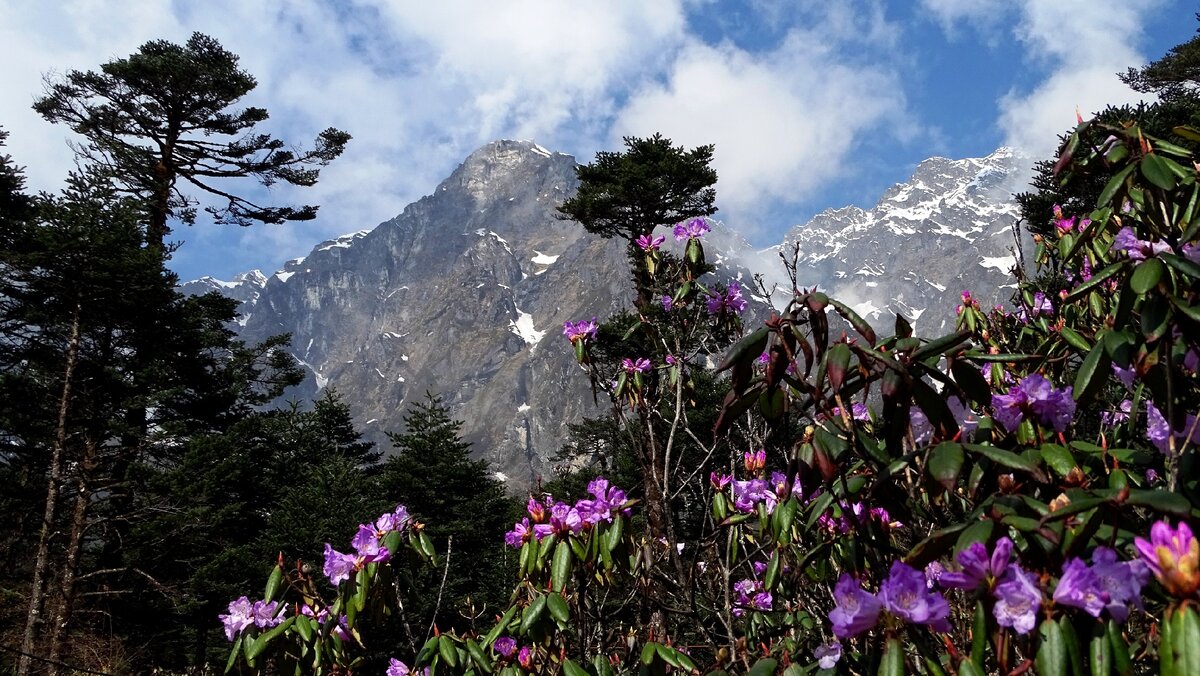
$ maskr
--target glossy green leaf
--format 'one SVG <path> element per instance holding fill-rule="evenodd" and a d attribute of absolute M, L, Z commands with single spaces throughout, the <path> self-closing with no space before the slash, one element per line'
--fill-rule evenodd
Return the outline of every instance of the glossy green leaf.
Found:
<path fill-rule="evenodd" d="M 765 572 L 764 580 L 763 584 L 766 591 L 771 591 L 778 577 L 780 570 L 781 563 L 780 558 L 780 551 L 777 547 L 772 554 Z"/>
<path fill-rule="evenodd" d="M 737 361 L 747 358 L 756 358 L 763 352 L 770 334 L 768 328 L 763 326 L 753 332 L 734 345 L 718 367 L 717 372 L 728 369 Z"/>
<path fill-rule="evenodd" d="M 1173 190 L 1178 182 L 1178 177 L 1168 163 L 1173 163 L 1172 161 L 1152 153 L 1143 156 L 1140 165 L 1142 175 L 1154 185 L 1164 190 Z"/>
<path fill-rule="evenodd" d="M 1130 285 L 1134 292 L 1141 294 L 1145 294 L 1156 287 L 1162 278 L 1165 268 L 1164 264 L 1156 257 L 1151 257 L 1141 262 L 1134 270 L 1130 279 Z"/>
<path fill-rule="evenodd" d="M 1036 654 L 1035 662 L 1037 673 L 1041 676 L 1067 676 L 1068 672 L 1069 660 L 1062 629 L 1057 622 L 1051 619 L 1045 619 L 1039 628 L 1040 646 Z"/>
<path fill-rule="evenodd" d="M 964 456 L 962 445 L 955 442 L 941 442 L 929 452 L 926 468 L 927 473 L 936 481 L 948 491 L 953 491 L 956 485 L 963 466 Z"/>
<path fill-rule="evenodd" d="M 868 344 L 874 347 L 877 341 L 876 335 L 872 327 L 856 312 L 844 303 L 831 298 L 829 302 L 842 317 L 866 340 Z"/>
<path fill-rule="evenodd" d="M 566 676 L 590 676 L 586 670 L 585 670 L 569 658 L 563 661 L 562 668 L 563 674 Z"/>
<path fill-rule="evenodd" d="M 561 624 L 565 625 L 570 619 L 570 614 L 568 605 L 562 595 L 556 592 L 553 592 L 547 595 L 547 607 L 552 618 Z"/>
<path fill-rule="evenodd" d="M 451 668 L 455 668 L 458 664 L 457 647 L 454 640 L 448 635 L 439 636 L 438 649 L 439 654 L 444 662 Z"/>
<path fill-rule="evenodd" d="M 521 635 L 528 634 L 529 631 L 540 618 L 546 609 L 547 603 L 547 597 L 543 595 L 537 597 L 525 610 L 522 616 L 520 627 L 520 631 Z"/>
<path fill-rule="evenodd" d="M 988 630 L 989 616 L 983 600 L 978 600 L 975 605 L 971 637 L 971 658 L 968 663 L 973 666 L 983 664 L 986 657 L 986 651 L 988 643 Z"/>
<path fill-rule="evenodd" d="M 281 584 L 283 576 L 283 570 L 282 565 L 277 564 L 273 569 L 266 585 L 263 600 L 267 602 L 274 600 L 276 594 Z"/>
<path fill-rule="evenodd" d="M 835 344 L 826 354 L 826 373 L 832 390 L 836 391 L 840 390 L 844 381 L 852 354 L 849 346 L 843 343 Z"/>
<path fill-rule="evenodd" d="M 976 542 L 986 544 L 991 537 L 995 527 L 995 522 L 989 519 L 984 520 L 975 521 L 963 529 L 958 536 L 954 546 L 954 553 L 956 555 L 966 549 L 972 544 Z"/>
<path fill-rule="evenodd" d="M 1167 300 L 1159 296 L 1152 296 L 1142 304 L 1141 313 L 1141 327 L 1143 336 L 1147 342 L 1154 342 L 1164 337 L 1170 327 L 1170 305 Z"/>
<path fill-rule="evenodd" d="M 1112 360 L 1105 348 L 1101 339 L 1090 351 L 1077 372 L 1073 388 L 1073 394 L 1077 402 L 1087 403 L 1101 390 L 1110 377 Z"/>
<path fill-rule="evenodd" d="M 560 592 L 564 589 L 571 574 L 572 554 L 570 546 L 566 541 L 559 542 L 554 552 L 551 571 L 551 579 L 552 585 L 555 590 Z"/>
<path fill-rule="evenodd" d="M 1077 463 L 1067 448 L 1057 444 L 1043 444 L 1039 449 L 1043 460 L 1048 466 L 1061 476 L 1065 477 L 1071 470 L 1077 467 Z"/>
<path fill-rule="evenodd" d="M 897 638 L 892 638 L 887 641 L 877 674 L 880 676 L 902 676 L 906 675 L 905 666 L 904 651 L 903 646 Z"/>
<path fill-rule="evenodd" d="M 1113 176 L 1105 186 L 1096 203 L 1101 206 L 1106 206 L 1112 203 L 1113 199 L 1118 193 L 1124 182 L 1138 165 L 1130 164 Z"/>
<path fill-rule="evenodd" d="M 1002 466 L 1027 473 L 1044 482 L 1047 477 L 1034 461 L 1008 450 L 986 445 L 976 444 L 963 444 L 964 448 L 974 453 L 981 455 Z"/>
<path fill-rule="evenodd" d="M 771 658 L 764 658 L 758 660 L 747 673 L 747 676 L 774 676 L 778 665 L 778 660 Z"/>

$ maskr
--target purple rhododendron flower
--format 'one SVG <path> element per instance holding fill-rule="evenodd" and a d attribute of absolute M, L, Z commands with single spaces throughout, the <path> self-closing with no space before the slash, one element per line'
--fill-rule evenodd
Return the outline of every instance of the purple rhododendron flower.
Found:
<path fill-rule="evenodd" d="M 394 658 L 390 658 L 386 672 L 386 676 L 409 676 L 410 672 L 410 668 L 403 662 Z"/>
<path fill-rule="evenodd" d="M 519 649 L 517 660 L 523 669 L 530 670 L 532 667 L 532 652 L 529 646 L 524 646 Z"/>
<path fill-rule="evenodd" d="M 1059 604 L 1080 608 L 1094 617 L 1098 617 L 1107 605 L 1107 592 L 1101 588 L 1099 580 L 1094 571 L 1079 558 L 1073 558 L 1064 565 L 1063 572 L 1053 595 L 1054 601 Z"/>
<path fill-rule="evenodd" d="M 505 533 L 505 543 L 510 546 L 516 548 L 522 547 L 524 543 L 528 541 L 533 533 L 530 523 L 529 518 L 524 518 L 519 522 L 515 523 L 513 529 Z"/>
<path fill-rule="evenodd" d="M 222 614 L 218 616 L 224 627 L 226 636 L 229 641 L 234 641 L 238 635 L 255 622 L 253 605 L 245 595 L 228 604 L 228 614 Z"/>
<path fill-rule="evenodd" d="M 361 524 L 351 543 L 357 552 L 358 562 L 363 564 L 388 561 L 390 557 L 390 552 L 380 541 L 375 529 L 371 526 Z"/>
<path fill-rule="evenodd" d="M 1072 388 L 1055 389 L 1041 374 L 1033 373 L 1024 378 L 1006 394 L 994 395 L 992 401 L 995 419 L 1011 432 L 1016 430 L 1022 419 L 1029 418 L 1057 432 L 1063 432 L 1070 423 L 1074 415 L 1076 405 L 1071 393 Z"/>
<path fill-rule="evenodd" d="M 763 591 L 765 592 L 760 592 L 754 596 L 751 602 L 751 607 L 756 610 L 763 611 L 767 611 L 772 610 L 773 604 L 773 599 L 771 593 Z"/>
<path fill-rule="evenodd" d="M 1168 438 L 1172 436 L 1170 425 L 1159 409 L 1151 401 L 1147 400 L 1147 439 L 1162 453 L 1167 453 L 1170 449 Z M 1190 444 L 1200 444 L 1200 426 L 1195 415 L 1189 414 L 1186 418 L 1183 430 L 1176 430 L 1173 435 L 1176 441 L 1176 453 L 1178 453 L 1185 439 L 1189 439 Z"/>
<path fill-rule="evenodd" d="M 631 375 L 635 373 L 644 373 L 650 370 L 652 365 L 648 359 L 644 358 L 639 358 L 635 360 L 625 357 L 622 361 L 622 367 L 627 373 Z"/>
<path fill-rule="evenodd" d="M 637 237 L 636 244 L 644 251 L 648 252 L 658 250 L 660 246 L 665 240 L 665 236 L 654 236 L 647 234 Z"/>
<path fill-rule="evenodd" d="M 1046 297 L 1044 293 L 1039 291 L 1034 294 L 1030 315 L 1036 317 L 1041 315 L 1054 316 L 1054 309 L 1050 300 Z"/>
<path fill-rule="evenodd" d="M 761 577 L 765 572 L 768 566 L 767 562 L 761 561 L 753 561 L 751 565 L 752 570 L 755 577 Z"/>
<path fill-rule="evenodd" d="M 962 433 L 962 438 L 968 441 L 971 439 L 975 430 L 978 426 L 978 418 L 976 414 L 956 396 L 951 396 L 946 401 L 947 405 L 951 411 Z"/>
<path fill-rule="evenodd" d="M 1034 577 L 1022 569 L 1019 564 L 1013 563 L 1008 566 L 1000 583 L 996 585 L 994 592 L 995 604 L 993 608 L 993 614 L 1000 626 L 1012 628 L 1019 634 L 1029 633 L 1036 626 L 1038 610 L 1041 608 L 1042 594 Z"/>
<path fill-rule="evenodd" d="M 1200 244 L 1192 243 L 1186 243 L 1181 248 L 1182 255 L 1189 260 L 1195 263 L 1200 263 Z"/>
<path fill-rule="evenodd" d="M 535 538 L 539 541 L 552 534 L 558 535 L 577 534 L 582 531 L 583 521 L 578 511 L 575 507 L 559 502 L 551 506 L 549 524 L 536 524 L 533 530 Z"/>
<path fill-rule="evenodd" d="M 737 281 L 730 281 L 725 294 L 712 293 L 706 300 L 706 310 L 711 315 L 718 315 L 724 313 L 739 314 L 747 308 L 747 301 L 742 297 L 741 286 Z"/>
<path fill-rule="evenodd" d="M 684 223 L 676 224 L 673 228 L 673 235 L 677 241 L 682 241 L 686 239 L 693 239 L 698 238 L 710 231 L 710 227 L 703 218 L 694 218 Z"/>
<path fill-rule="evenodd" d="M 938 580 L 942 587 L 974 590 L 1002 577 L 1009 563 L 1013 546 L 1012 540 L 1006 536 L 998 540 L 992 553 L 989 554 L 985 545 L 979 542 L 974 542 L 958 554 L 957 559 L 962 568 L 961 571 L 945 571 Z"/>
<path fill-rule="evenodd" d="M 832 669 L 841 658 L 843 649 L 841 643 L 837 641 L 832 641 L 821 645 L 814 649 L 813 655 L 818 661 L 819 668 L 824 669 Z"/>
<path fill-rule="evenodd" d="M 255 602 L 252 607 L 252 612 L 254 624 L 260 628 L 267 628 L 276 626 L 283 621 L 282 613 L 284 609 L 280 605 L 277 601 L 267 602 L 261 600 Z"/>
<path fill-rule="evenodd" d="M 1191 598 L 1200 587 L 1200 544 L 1187 524 L 1181 521 L 1174 530 L 1166 520 L 1159 520 L 1151 528 L 1149 541 L 1140 537 L 1135 538 L 1135 546 L 1148 568 L 1170 594 L 1179 598 Z"/>
<path fill-rule="evenodd" d="M 940 593 L 929 590 L 923 573 L 900 561 L 894 561 L 891 567 L 888 579 L 882 583 L 879 594 L 879 598 L 883 605 L 891 614 L 914 624 L 924 624 L 939 632 L 950 632 L 950 627 L 948 619 L 950 610 L 948 603 Z"/>
<path fill-rule="evenodd" d="M 381 538 L 392 532 L 402 531 L 408 527 L 411 517 L 407 509 L 404 505 L 397 505 L 396 509 L 378 517 L 374 523 L 375 530 L 378 537 Z"/>
<path fill-rule="evenodd" d="M 357 562 L 355 555 L 342 553 L 333 549 L 329 543 L 325 543 L 323 572 L 328 577 L 331 584 L 335 586 L 348 579 L 355 570 Z"/>
<path fill-rule="evenodd" d="M 662 307 L 665 312 L 669 312 L 672 310 L 674 303 L 673 298 L 669 295 L 663 295 L 661 299 Z"/>
<path fill-rule="evenodd" d="M 1130 259 L 1139 261 L 1165 253 L 1171 252 L 1171 246 L 1165 242 L 1157 241 L 1153 242 L 1138 239 L 1132 228 L 1127 226 L 1120 230 L 1114 238 L 1113 249 L 1126 252 Z"/>
<path fill-rule="evenodd" d="M 594 498 L 577 501 L 576 509 L 585 523 L 594 524 L 601 522 L 611 523 L 613 519 L 613 511 L 620 509 L 627 499 L 626 493 L 622 490 L 611 485 L 606 478 L 599 476 L 588 483 L 588 490 Z"/>
<path fill-rule="evenodd" d="M 939 562 L 935 560 L 930 562 L 926 567 L 924 572 L 927 584 L 927 588 L 932 589 L 939 584 L 940 579 L 946 572 L 945 567 Z"/>
<path fill-rule="evenodd" d="M 829 617 L 834 635 L 841 639 L 853 637 L 874 627 L 878 620 L 883 605 L 877 596 L 865 591 L 849 574 L 843 573 L 833 591 L 835 607 L 830 613 Z"/>
<path fill-rule="evenodd" d="M 501 636 L 494 641 L 493 648 L 497 653 L 506 658 L 511 658 L 518 648 L 514 638 L 507 636 Z"/>
<path fill-rule="evenodd" d="M 1116 551 L 1106 547 L 1099 547 L 1093 552 L 1091 568 L 1097 579 L 1099 587 L 1106 592 L 1107 602 L 1105 607 L 1110 617 L 1122 624 L 1128 617 L 1130 606 L 1142 609 L 1141 590 L 1150 577 L 1150 569 L 1142 560 L 1118 561 Z"/>
<path fill-rule="evenodd" d="M 867 406 L 862 402 L 853 402 L 850 408 L 850 417 L 856 421 L 865 422 L 870 422 L 870 412 Z M 831 412 L 834 417 L 841 417 L 841 407 L 834 407 Z"/>
<path fill-rule="evenodd" d="M 710 482 L 716 490 L 721 491 L 731 484 L 732 480 L 732 475 L 720 474 L 714 471 L 710 473 Z"/>
<path fill-rule="evenodd" d="M 598 331 L 598 327 L 595 316 L 589 321 L 581 320 L 576 322 L 566 321 L 563 325 L 563 334 L 569 341 L 573 343 L 579 340 L 587 341 L 595 339 Z"/>
<path fill-rule="evenodd" d="M 1128 389 L 1132 389 L 1136 374 L 1132 369 L 1126 369 L 1119 366 L 1114 362 L 1112 365 L 1112 370 L 1120 382 Z"/>
<path fill-rule="evenodd" d="M 733 481 L 733 491 L 734 505 L 737 510 L 746 513 L 754 512 L 758 504 L 765 504 L 767 513 L 772 513 L 777 505 L 778 499 L 770 484 L 765 479 L 754 479 L 745 481 Z"/>

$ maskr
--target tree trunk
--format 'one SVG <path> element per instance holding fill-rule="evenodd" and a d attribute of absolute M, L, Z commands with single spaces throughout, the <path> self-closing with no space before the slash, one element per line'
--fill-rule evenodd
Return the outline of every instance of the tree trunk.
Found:
<path fill-rule="evenodd" d="M 87 516 L 92 496 L 91 479 L 97 465 L 96 444 L 90 441 L 86 444 L 80 470 L 76 480 L 76 492 L 71 523 L 71 529 L 60 574 L 57 602 L 48 634 L 49 658 L 54 663 L 60 662 L 65 637 L 69 637 L 68 627 L 71 621 L 75 596 L 75 588 L 82 542 L 87 523 Z M 49 676 L 57 676 L 58 667 L 51 663 Z"/>
<path fill-rule="evenodd" d="M 59 498 L 59 487 L 63 473 L 63 463 L 67 434 L 67 421 L 70 404 L 73 376 L 77 361 L 80 339 L 82 304 L 77 302 L 74 311 L 65 359 L 64 375 L 51 458 L 47 473 L 47 493 L 30 591 L 29 604 L 17 667 L 16 676 L 28 676 L 32 667 L 30 655 L 34 654 L 36 637 L 42 614 L 45 582 L 50 558 L 50 544 L 54 534 L 54 524 Z"/>

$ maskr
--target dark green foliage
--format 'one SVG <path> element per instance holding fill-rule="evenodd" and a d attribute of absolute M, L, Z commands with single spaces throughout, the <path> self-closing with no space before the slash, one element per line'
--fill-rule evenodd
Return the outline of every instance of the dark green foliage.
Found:
<path fill-rule="evenodd" d="M 267 187 L 279 181 L 304 187 L 316 184 L 320 167 L 340 155 L 351 136 L 331 127 L 317 137 L 313 150 L 299 151 L 268 134 L 256 132 L 255 126 L 269 117 L 263 108 L 228 109 L 256 87 L 256 80 L 238 66 L 238 58 L 210 37 L 196 32 L 183 46 L 163 40 L 147 42 L 133 55 L 103 64 L 100 71 L 71 71 L 49 85 L 45 96 L 33 106 L 48 121 L 66 123 L 87 140 L 77 150 L 88 162 L 112 170 L 127 190 L 145 204 L 149 216 L 148 241 L 160 247 L 168 233 L 167 218 L 178 217 L 188 224 L 194 223 L 196 199 L 186 194 L 180 181 L 225 203 L 208 209 L 217 222 L 247 225 L 253 222 L 277 223 L 315 218 L 317 206 L 264 206 L 229 191 L 225 179 L 253 177 Z"/>
<path fill-rule="evenodd" d="M 714 214 L 716 173 L 710 166 L 714 148 L 711 144 L 688 150 L 672 145 L 670 140 L 656 134 L 649 138 L 624 137 L 626 152 L 599 151 L 594 162 L 576 167 L 581 186 L 575 196 L 565 201 L 559 208 L 564 217 L 578 221 L 590 232 L 609 238 L 616 236 L 631 240 L 651 232 L 656 226 L 672 224 L 691 218 Z"/>
<path fill-rule="evenodd" d="M 460 434 L 461 423 L 452 419 L 439 397 L 427 393 L 425 400 L 413 404 L 404 418 L 406 431 L 389 435 L 398 452 L 383 465 L 379 480 L 384 496 L 393 503 L 402 503 L 424 523 L 439 552 L 450 551 L 450 570 L 435 621 L 442 628 L 469 626 L 473 617 L 490 619 L 495 610 L 508 600 L 511 584 L 503 536 L 510 527 L 518 507 L 484 461 L 470 458 L 471 445 L 462 441 Z M 427 623 L 434 613 L 441 582 L 441 570 L 426 574 L 413 588 L 425 590 L 411 616 Z"/>

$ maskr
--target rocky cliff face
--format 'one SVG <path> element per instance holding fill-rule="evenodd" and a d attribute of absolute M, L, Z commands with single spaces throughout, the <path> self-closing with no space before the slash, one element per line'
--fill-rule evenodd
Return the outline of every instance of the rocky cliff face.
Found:
<path fill-rule="evenodd" d="M 555 207 L 576 188 L 574 158 L 522 141 L 497 141 L 475 152 L 429 195 L 406 207 L 399 216 L 378 226 L 317 245 L 307 257 L 291 261 L 269 278 L 254 270 L 228 282 L 206 278 L 183 285 L 187 292 L 217 291 L 243 301 L 240 332 L 249 342 L 290 331 L 294 354 L 311 373 L 308 383 L 290 396 L 303 399 L 328 386 L 346 399 L 367 436 L 387 448 L 386 431 L 400 431 L 405 404 L 429 391 L 442 394 L 476 450 L 518 489 L 551 469 L 548 461 L 564 441 L 567 424 L 595 411 L 588 383 L 560 335 L 563 321 L 605 315 L 629 303 L 627 266 L 621 245 L 589 236 L 578 224 L 557 220 Z M 1016 209 L 1010 199 L 1016 161 L 1003 149 L 987 158 L 955 161 L 937 158 L 922 163 L 910 181 L 893 187 L 870 212 L 853 207 L 827 211 L 789 232 L 782 245 L 758 252 L 736 233 L 717 224 L 706 242 L 706 255 L 722 276 L 746 279 L 758 271 L 778 280 L 778 252 L 798 244 L 800 284 L 820 284 L 878 324 L 890 324 L 890 309 L 903 312 L 930 333 L 950 319 L 961 288 L 993 292 L 1008 281 Z"/>

